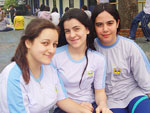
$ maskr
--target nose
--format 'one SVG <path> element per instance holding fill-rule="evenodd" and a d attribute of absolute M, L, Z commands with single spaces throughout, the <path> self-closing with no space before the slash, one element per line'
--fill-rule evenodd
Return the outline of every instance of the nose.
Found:
<path fill-rule="evenodd" d="M 103 28 L 104 32 L 108 31 L 108 26 L 104 24 Z"/>
<path fill-rule="evenodd" d="M 74 37 L 75 36 L 75 32 L 73 31 L 71 31 L 70 34 L 71 37 Z"/>
<path fill-rule="evenodd" d="M 56 51 L 56 47 L 53 46 L 53 44 L 50 44 L 48 47 L 48 52 L 52 54 L 54 54 Z"/>

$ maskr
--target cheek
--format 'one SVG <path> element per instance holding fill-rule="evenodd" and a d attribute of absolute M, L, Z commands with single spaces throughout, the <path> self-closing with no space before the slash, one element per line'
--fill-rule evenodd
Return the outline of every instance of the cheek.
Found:
<path fill-rule="evenodd" d="M 67 40 L 69 39 L 69 35 L 67 34 L 65 34 L 66 41 Z"/>
<path fill-rule="evenodd" d="M 110 30 L 114 33 L 116 34 L 117 30 L 117 26 L 113 26 Z"/>
<path fill-rule="evenodd" d="M 56 53 L 56 49 L 55 47 L 53 55 Z"/>
<path fill-rule="evenodd" d="M 95 29 L 96 33 L 100 35 L 102 33 L 102 29 L 97 27 Z"/>

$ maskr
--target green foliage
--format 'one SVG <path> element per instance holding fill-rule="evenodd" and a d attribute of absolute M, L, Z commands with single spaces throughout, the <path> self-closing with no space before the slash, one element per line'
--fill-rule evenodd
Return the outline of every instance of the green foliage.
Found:
<path fill-rule="evenodd" d="M 14 7 L 18 5 L 17 1 L 18 3 L 18 0 L 5 0 L 4 7 L 5 9 L 9 8 L 10 5 L 13 5 Z"/>

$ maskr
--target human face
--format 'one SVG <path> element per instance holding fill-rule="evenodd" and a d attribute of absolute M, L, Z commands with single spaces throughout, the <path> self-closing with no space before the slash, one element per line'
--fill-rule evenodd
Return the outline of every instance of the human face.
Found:
<path fill-rule="evenodd" d="M 117 31 L 117 29 L 119 25 L 119 19 L 118 22 L 115 20 L 113 16 L 106 11 L 104 11 L 98 15 L 95 20 L 95 29 L 98 37 L 103 45 L 108 46 L 109 46 L 115 43 L 117 36 L 116 37 Z"/>
<path fill-rule="evenodd" d="M 54 29 L 47 28 L 43 30 L 42 31 L 38 37 L 34 39 L 34 41 L 32 42 L 28 40 L 27 39 L 25 43 L 26 45 L 26 46 L 28 49 L 27 57 L 29 64 L 32 63 L 36 64 L 34 65 L 49 64 L 52 58 L 56 51 L 56 49 L 58 42 L 58 32 Z"/>
<path fill-rule="evenodd" d="M 66 20 L 64 23 L 64 27 L 65 35 L 66 39 L 69 44 L 70 47 L 78 49 L 76 48 L 85 48 L 86 46 L 86 42 L 87 34 L 89 34 L 89 30 L 81 23 L 76 19 L 69 19 L 71 20 Z"/>

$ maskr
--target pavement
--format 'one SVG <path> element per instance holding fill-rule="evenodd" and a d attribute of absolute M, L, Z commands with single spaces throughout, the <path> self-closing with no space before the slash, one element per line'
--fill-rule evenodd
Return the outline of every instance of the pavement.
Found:
<path fill-rule="evenodd" d="M 20 39 L 24 32 L 24 30 L 13 30 L 15 31 L 4 32 L 0 32 L 0 73 L 4 67 L 8 64 L 9 64 L 11 59 L 13 56 L 15 52 L 15 50 L 20 40 Z M 33 16 L 25 16 L 25 29 L 27 25 L 33 18 L 36 18 Z M 11 25 L 9 26 L 14 26 L 12 25 Z M 10 22 L 10 19 L 9 20 Z"/>
<path fill-rule="evenodd" d="M 4 67 L 9 63 L 12 62 L 10 61 L 13 56 L 15 52 L 15 50 L 18 44 L 20 39 L 24 32 L 24 30 L 13 30 L 15 31 L 4 32 L 0 32 L 0 73 Z M 150 42 L 144 41 L 147 39 L 144 37 L 139 37 L 141 38 L 137 38 L 135 42 L 142 48 L 149 59 L 150 61 Z M 34 18 L 37 18 L 33 16 L 25 16 L 25 28 L 29 22 Z"/>

